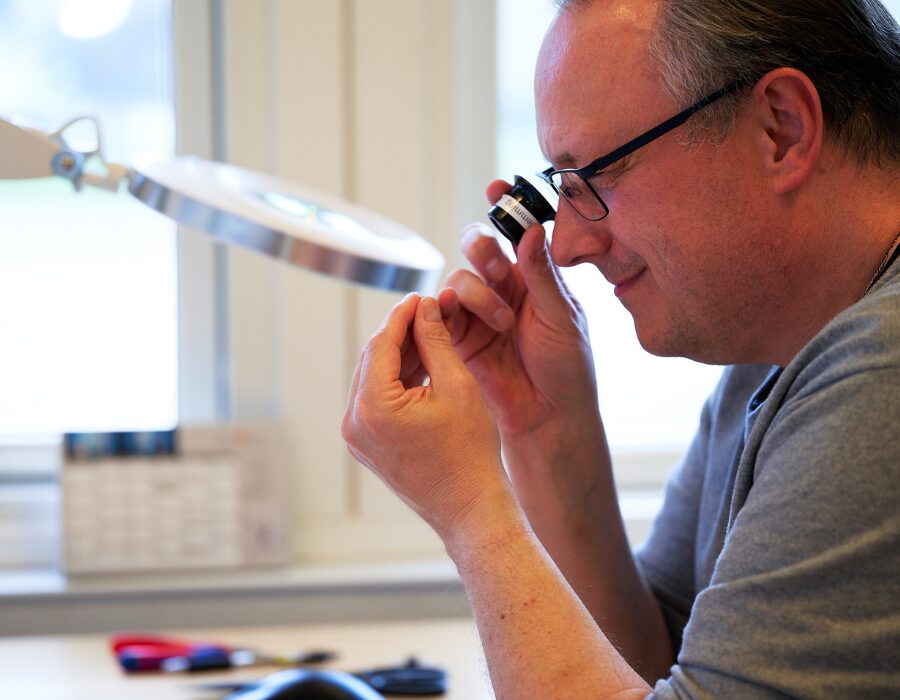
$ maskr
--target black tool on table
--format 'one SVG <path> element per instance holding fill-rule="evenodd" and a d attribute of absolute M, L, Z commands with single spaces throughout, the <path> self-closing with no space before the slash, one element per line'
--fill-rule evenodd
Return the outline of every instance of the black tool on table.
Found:
<path fill-rule="evenodd" d="M 232 691 L 224 700 L 270 700 L 274 698 L 295 700 L 293 695 L 280 695 L 274 696 L 254 694 L 269 683 L 268 691 L 275 689 L 272 683 L 283 684 L 324 683 L 342 679 L 347 676 L 381 693 L 370 697 L 440 695 L 446 693 L 447 681 L 446 671 L 437 667 L 424 666 L 413 656 L 403 665 L 365 670 L 351 675 L 329 671 L 313 671 L 302 669 L 278 672 L 254 682 L 233 684 L 227 683 L 204 684 L 198 687 L 207 690 Z M 335 700 L 346 698 L 356 700 L 354 695 L 334 695 Z M 322 695 L 322 700 L 331 700 L 332 696 Z M 297 695 L 297 700 L 308 696 Z"/>
<path fill-rule="evenodd" d="M 405 665 L 390 667 L 378 668 L 355 673 L 356 677 L 361 679 L 380 692 L 386 695 L 440 695 L 446 693 L 446 672 L 442 669 L 434 667 L 423 666 L 415 657 L 411 657 Z"/>
<path fill-rule="evenodd" d="M 289 669 L 270 674 L 256 683 L 249 684 L 226 696 L 225 700 L 384 700 L 384 696 L 363 681 L 349 674 L 336 671 Z"/>

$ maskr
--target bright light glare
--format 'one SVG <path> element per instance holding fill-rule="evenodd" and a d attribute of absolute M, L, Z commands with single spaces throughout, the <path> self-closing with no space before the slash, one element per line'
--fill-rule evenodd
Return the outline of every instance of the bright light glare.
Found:
<path fill-rule="evenodd" d="M 63 0 L 57 13 L 57 24 L 60 31 L 66 36 L 76 39 L 93 39 L 109 33 L 116 29 L 123 21 L 131 8 L 131 0 Z"/>
<path fill-rule="evenodd" d="M 311 202 L 307 202 L 295 197 L 272 192 L 267 192 L 256 195 L 273 207 L 290 215 L 309 221 L 315 222 L 323 226 L 349 235 L 361 240 L 367 240 L 374 232 L 346 215 L 326 209 Z"/>

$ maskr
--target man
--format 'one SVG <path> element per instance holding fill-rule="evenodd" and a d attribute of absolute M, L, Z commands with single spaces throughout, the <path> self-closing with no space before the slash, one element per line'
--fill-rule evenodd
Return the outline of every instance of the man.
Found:
<path fill-rule="evenodd" d="M 883 697 L 900 695 L 900 262 L 896 262 L 900 221 L 900 40 L 896 23 L 875 0 L 585 0 L 565 2 L 544 41 L 536 72 L 538 135 L 561 198 L 550 245 L 539 225 L 526 231 L 512 265 L 489 234 L 476 226 L 464 235 L 463 247 L 476 272 L 455 271 L 438 300 L 409 296 L 396 306 L 363 352 L 342 428 L 350 450 L 437 530 L 459 570 L 478 625 L 496 694 L 500 698 Z M 624 538 L 600 416 L 584 319 L 555 266 L 595 264 L 633 317 L 639 340 L 651 352 L 731 365 L 705 408 L 697 436 L 667 488 L 665 503 L 647 543 L 633 556 Z M 493 202 L 509 187 L 496 181 L 487 192 Z M 657 124 L 664 125 L 625 149 L 619 147 Z"/>

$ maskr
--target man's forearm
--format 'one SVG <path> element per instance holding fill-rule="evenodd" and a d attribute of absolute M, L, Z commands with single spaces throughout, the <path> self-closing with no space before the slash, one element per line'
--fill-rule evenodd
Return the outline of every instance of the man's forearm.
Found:
<path fill-rule="evenodd" d="M 445 542 L 449 553 L 456 563 L 469 596 L 484 647 L 496 698 L 521 700 L 542 697 L 588 698 L 643 698 L 651 689 L 628 664 L 602 632 L 521 517 L 517 523 L 514 518 L 480 518 L 477 534 L 455 533 L 453 539 Z"/>
<path fill-rule="evenodd" d="M 594 426 L 565 425 L 562 429 L 545 428 L 540 432 L 504 442 L 504 451 L 515 490 L 536 535 L 592 616 L 629 662 L 649 681 L 665 676 L 674 659 L 668 633 L 658 603 L 641 578 L 628 544 L 619 510 L 608 451 L 598 415 Z"/>

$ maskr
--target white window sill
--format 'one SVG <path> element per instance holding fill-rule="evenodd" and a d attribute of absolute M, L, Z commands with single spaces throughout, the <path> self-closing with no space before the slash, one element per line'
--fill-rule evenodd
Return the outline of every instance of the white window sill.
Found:
<path fill-rule="evenodd" d="M 467 617 L 469 612 L 463 588 L 450 561 L 416 561 L 391 564 L 254 570 L 68 577 L 48 571 L 0 573 L 0 636 L 101 633 L 127 629 L 162 630 L 207 627 L 445 617 Z"/>
<path fill-rule="evenodd" d="M 466 616 L 470 613 L 455 567 L 447 559 L 328 566 L 324 565 L 265 569 L 217 570 L 66 576 L 48 567 L 0 571 L 0 635 L 17 635 L 107 632 L 122 629 L 150 629 L 248 625 L 285 622 L 322 622 Z M 663 497 L 659 490 L 632 486 L 620 489 L 620 503 L 630 542 L 635 547 L 645 538 Z"/>
<path fill-rule="evenodd" d="M 391 587 L 421 587 L 459 585 L 459 578 L 451 562 L 438 560 L 374 564 L 210 571 L 135 573 L 69 576 L 49 570 L 0 572 L 0 605 L 23 600 L 52 600 L 101 598 L 109 596 L 136 596 L 159 594 L 237 592 L 252 594 L 282 591 L 300 593 L 306 591 L 379 589 Z"/>

